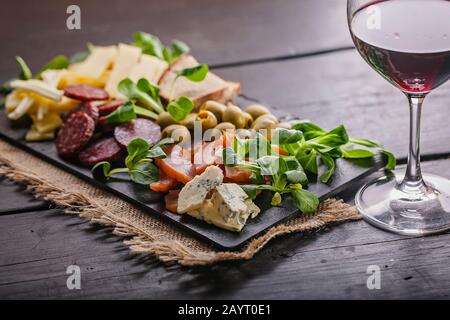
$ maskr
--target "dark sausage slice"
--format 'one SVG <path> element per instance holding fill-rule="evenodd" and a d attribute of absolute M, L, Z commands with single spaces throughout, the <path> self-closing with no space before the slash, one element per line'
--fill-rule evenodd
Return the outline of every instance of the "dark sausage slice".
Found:
<path fill-rule="evenodd" d="M 100 139 L 88 145 L 84 150 L 79 153 L 79 160 L 84 164 L 88 166 L 92 166 L 99 162 L 104 161 L 115 161 L 121 159 L 123 149 L 122 148 L 113 137 L 109 137 Z"/>
<path fill-rule="evenodd" d="M 71 85 L 67 86 L 64 90 L 64 95 L 70 98 L 83 101 L 101 100 L 105 100 L 109 98 L 108 93 L 104 90 L 90 85 L 82 84 L 77 85 Z"/>
<path fill-rule="evenodd" d="M 81 107 L 81 111 L 83 111 L 89 115 L 94 121 L 96 123 L 98 122 L 99 116 L 99 111 L 97 106 L 95 106 L 93 102 L 84 102 Z"/>
<path fill-rule="evenodd" d="M 89 115 L 94 121 L 97 125 L 97 123 L 99 119 L 99 112 L 98 108 L 94 105 L 94 102 L 88 102 L 90 101 L 82 103 L 70 114 L 72 114 L 79 111 L 83 112 Z"/>
<path fill-rule="evenodd" d="M 95 123 L 91 117 L 84 112 L 78 111 L 69 116 L 69 117 L 58 132 L 56 140 L 56 146 L 58 154 L 62 157 L 71 157 L 77 154 L 89 141 L 94 133 Z"/>
<path fill-rule="evenodd" d="M 141 138 L 145 140 L 152 145 L 158 142 L 161 138 L 161 131 L 160 126 L 152 121 L 142 118 L 138 118 L 122 124 L 115 128 L 114 135 L 116 139 L 123 147 L 127 147 L 127 146 L 133 139 L 137 138 Z"/>
<path fill-rule="evenodd" d="M 98 108 L 100 116 L 104 116 L 108 115 L 124 104 L 124 101 L 118 100 L 113 100 L 115 101 L 108 102 L 99 106 Z"/>

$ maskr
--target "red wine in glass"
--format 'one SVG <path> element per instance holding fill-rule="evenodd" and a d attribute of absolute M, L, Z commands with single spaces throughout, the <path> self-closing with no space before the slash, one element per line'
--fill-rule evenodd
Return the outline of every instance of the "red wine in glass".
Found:
<path fill-rule="evenodd" d="M 450 180 L 433 174 L 422 173 L 420 165 L 420 133 L 422 106 L 427 94 L 450 79 L 450 0 L 347 0 L 347 14 L 350 31 L 357 49 L 368 64 L 386 79 L 405 93 L 409 103 L 410 123 L 408 162 L 405 170 L 386 171 L 384 176 L 370 182 L 361 187 L 355 196 L 355 205 L 365 220 L 380 228 L 401 234 L 418 236 L 450 230 Z"/>
<path fill-rule="evenodd" d="M 363 58 L 379 73 L 390 82 L 406 93 L 427 93 L 447 81 L 450 77 L 450 1 L 434 0 L 397 0 L 389 1 L 374 2 L 356 11 L 351 19 L 350 28 L 354 42 Z"/>

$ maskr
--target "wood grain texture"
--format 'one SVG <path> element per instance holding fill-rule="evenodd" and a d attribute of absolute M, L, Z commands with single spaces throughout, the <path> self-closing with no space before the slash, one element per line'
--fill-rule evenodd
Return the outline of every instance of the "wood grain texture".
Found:
<path fill-rule="evenodd" d="M 17 185 L 10 181 L 5 178 L 0 178 L 0 215 L 5 214 L 10 214 L 49 208 L 49 204 L 43 201 L 37 200 L 30 193 L 26 192 L 26 187 Z"/>
<path fill-rule="evenodd" d="M 163 41 L 168 42 L 175 38 L 188 42 L 198 60 L 210 64 L 233 63 L 243 61 L 293 55 L 337 48 L 352 45 L 346 24 L 346 0 L 283 0 L 279 1 L 263 0 L 173 0 L 169 1 L 143 0 L 75 1 L 81 7 L 81 30 L 67 30 L 66 25 L 66 8 L 74 2 L 68 0 L 54 1 L 47 5 L 37 0 L 27 0 L 25 4 L 19 1 L 10 1 L 3 3 L 0 12 L 0 29 L 15 32 L 3 32 L 0 37 L 3 46 L 1 52 L 0 74 L 3 81 L 17 74 L 17 68 L 14 62 L 14 55 L 22 55 L 36 71 L 55 55 L 61 53 L 69 55 L 84 49 L 87 42 L 98 44 L 111 44 L 131 41 L 131 35 L 137 31 L 145 31 L 160 36 Z"/>
<path fill-rule="evenodd" d="M 352 136 L 360 136 L 378 140 L 401 157 L 406 157 L 408 143 L 409 113 L 405 96 L 370 68 L 355 50 L 292 60 L 216 70 L 221 76 L 242 82 L 242 91 L 246 96 L 253 97 L 276 108 L 279 115 L 296 116 L 313 121 L 329 129 L 343 122 Z M 431 93 L 425 100 L 422 127 L 422 154 L 450 153 L 450 128 L 448 124 L 450 93 L 450 82 Z"/>
<path fill-rule="evenodd" d="M 131 256 L 120 239 L 75 217 L 63 216 L 57 209 L 13 216 L 0 216 L 0 241 L 4 244 L 0 248 L 0 297 L 4 299 L 29 298 L 89 298 L 184 299 L 188 296 L 193 299 L 216 298 L 232 299 L 293 298 L 313 299 L 318 298 L 342 299 L 409 298 L 448 298 L 450 283 L 448 276 L 448 266 L 450 261 L 449 234 L 422 238 L 411 238 L 383 232 L 361 221 L 349 223 L 309 234 L 297 234 L 283 237 L 272 242 L 250 261 L 229 263 L 203 268 L 183 268 L 176 266 L 166 266 L 147 256 Z M 72 264 L 79 265 L 82 271 L 82 290 L 68 290 L 66 286 L 66 267 Z M 366 286 L 367 277 L 366 270 L 369 265 L 378 265 L 381 269 L 381 290 L 368 290 Z M 450 164 L 450 160 L 425 162 L 424 169 L 428 172 L 450 175 L 447 169 Z"/>

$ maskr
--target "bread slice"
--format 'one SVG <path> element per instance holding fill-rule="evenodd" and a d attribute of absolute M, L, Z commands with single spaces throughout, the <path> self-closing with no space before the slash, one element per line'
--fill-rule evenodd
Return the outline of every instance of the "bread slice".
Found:
<path fill-rule="evenodd" d="M 162 77 L 159 83 L 160 90 L 160 94 L 166 101 L 175 100 L 182 96 L 185 96 L 191 99 L 196 107 L 198 107 L 206 101 L 211 100 L 217 101 L 222 103 L 226 103 L 235 97 L 240 92 L 240 84 L 235 82 L 228 82 L 222 79 L 210 71 L 204 80 L 199 82 L 193 82 L 183 77 L 178 78 L 174 85 L 173 82 L 176 76 L 175 72 L 187 68 L 191 68 L 200 65 L 192 55 L 184 55 L 171 65 Z"/>

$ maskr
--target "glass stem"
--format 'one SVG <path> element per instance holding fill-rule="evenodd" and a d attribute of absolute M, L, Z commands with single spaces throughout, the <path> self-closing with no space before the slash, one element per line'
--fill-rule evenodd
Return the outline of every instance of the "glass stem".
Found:
<path fill-rule="evenodd" d="M 410 114 L 410 130 L 409 149 L 406 172 L 404 178 L 404 179 L 400 185 L 400 189 L 405 192 L 412 193 L 424 193 L 426 186 L 423 180 L 420 165 L 420 130 L 422 106 L 426 95 L 417 95 L 407 94 L 409 102 Z"/>

